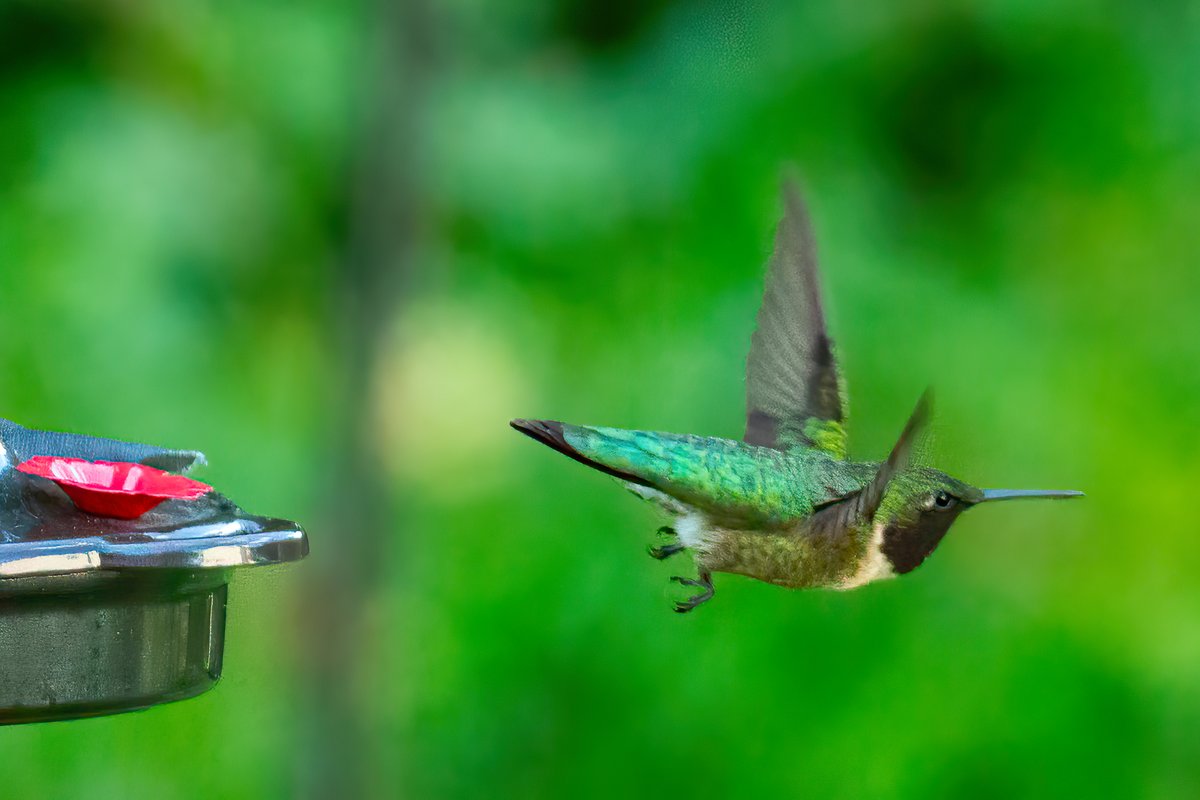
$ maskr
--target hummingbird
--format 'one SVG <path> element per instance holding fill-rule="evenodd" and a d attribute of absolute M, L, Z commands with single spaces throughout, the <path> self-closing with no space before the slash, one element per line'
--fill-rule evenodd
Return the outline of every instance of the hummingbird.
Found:
<path fill-rule="evenodd" d="M 1083 496 L 1079 491 L 981 489 L 916 461 L 913 450 L 930 420 L 930 390 L 923 393 L 885 461 L 856 461 L 848 457 L 845 388 L 823 312 L 814 237 L 810 217 L 796 185 L 788 179 L 783 185 L 783 212 L 766 270 L 765 289 L 747 359 L 745 432 L 742 440 L 561 423 L 553 420 L 514 419 L 510 426 L 575 460 L 624 483 L 636 495 L 661 507 L 674 521 L 658 529 L 671 543 L 650 548 L 650 556 L 661 561 L 686 551 L 692 553 L 699 577 L 670 579 L 700 592 L 675 604 L 676 612 L 689 612 L 714 597 L 713 573 L 738 574 L 784 587 L 847 590 L 914 571 L 930 555 L 962 512 L 984 503 L 1021 498 L 1066 498 Z"/>

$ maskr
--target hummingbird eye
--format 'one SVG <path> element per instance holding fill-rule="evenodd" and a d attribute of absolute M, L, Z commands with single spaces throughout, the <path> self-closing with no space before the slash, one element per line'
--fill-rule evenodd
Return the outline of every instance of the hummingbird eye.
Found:
<path fill-rule="evenodd" d="M 955 502 L 955 498 L 946 492 L 940 491 L 934 495 L 933 502 L 934 506 L 938 509 L 943 510 L 950 508 Z"/>

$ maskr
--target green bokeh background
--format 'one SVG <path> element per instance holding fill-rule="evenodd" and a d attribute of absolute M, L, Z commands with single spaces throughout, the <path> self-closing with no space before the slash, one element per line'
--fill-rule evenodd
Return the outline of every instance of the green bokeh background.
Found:
<path fill-rule="evenodd" d="M 312 532 L 308 562 L 239 577 L 232 590 L 225 678 L 198 699 L 118 717 L 0 729 L 0 791 L 6 797 L 209 797 L 374 796 L 385 797 L 1195 797 L 1200 791 L 1200 456 L 1200 206 L 1200 10 L 1194 2 L 637 3 L 632 0 L 162 3 L 0 1 L 0 414 L 26 424 L 204 449 L 212 465 L 199 474 L 254 511 L 299 518 Z M 850 385 L 853 453 L 880 458 L 926 383 L 938 390 L 937 462 L 978 485 L 1086 489 L 1086 502 L 1006 505 L 968 514 L 929 562 L 912 576 L 850 593 L 796 593 L 720 575 L 716 600 L 688 617 L 671 614 L 669 577 L 686 566 L 645 557 L 658 517 L 614 485 L 508 430 L 514 416 L 732 436 L 742 432 L 742 369 L 774 222 L 781 165 L 792 162 L 804 177 L 821 246 L 829 313 Z M 345 397 L 342 304 L 358 218 L 372 215 L 396 240 L 379 245 L 398 276 L 370 348 L 367 388 Z M 343 446 L 382 470 L 389 523 L 363 531 L 327 489 Z M 377 160 L 384 191 L 355 193 Z M 375 433 L 361 444 L 346 420 L 363 419 Z"/>

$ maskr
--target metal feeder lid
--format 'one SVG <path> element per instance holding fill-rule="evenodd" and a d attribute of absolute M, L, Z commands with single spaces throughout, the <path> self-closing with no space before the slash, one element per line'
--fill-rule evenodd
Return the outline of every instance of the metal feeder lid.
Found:
<path fill-rule="evenodd" d="M 250 515 L 215 490 L 196 500 L 168 500 L 135 520 L 98 517 L 79 510 L 53 482 L 19 473 L 13 466 L 37 455 L 140 463 L 180 472 L 203 460 L 199 452 L 171 450 L 86 436 L 34 431 L 0 419 L 0 664 L 0 724 L 69 718 L 119 712 L 193 696 L 212 686 L 221 674 L 228 579 L 232 568 L 295 561 L 308 554 L 307 534 L 293 521 Z"/>

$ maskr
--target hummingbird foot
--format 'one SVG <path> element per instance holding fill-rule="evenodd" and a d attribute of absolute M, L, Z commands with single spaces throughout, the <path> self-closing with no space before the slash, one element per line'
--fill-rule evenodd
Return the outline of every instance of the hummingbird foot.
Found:
<path fill-rule="evenodd" d="M 704 592 L 682 601 L 676 601 L 675 608 L 676 613 L 687 613 L 714 597 L 715 589 L 709 572 L 702 572 L 697 580 L 686 579 L 680 576 L 674 576 L 670 579 L 683 585 L 703 588 Z"/>
<path fill-rule="evenodd" d="M 665 536 L 674 537 L 678 536 L 676 530 L 672 527 L 668 525 L 664 525 L 659 527 L 656 532 L 660 535 Z"/>
<path fill-rule="evenodd" d="M 663 560 L 673 555 L 686 550 L 686 546 L 677 543 L 663 546 L 653 546 L 648 548 L 648 552 L 651 557 L 657 560 Z"/>

